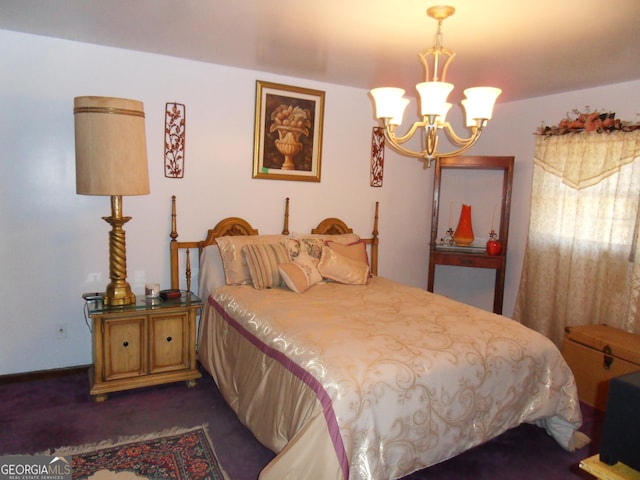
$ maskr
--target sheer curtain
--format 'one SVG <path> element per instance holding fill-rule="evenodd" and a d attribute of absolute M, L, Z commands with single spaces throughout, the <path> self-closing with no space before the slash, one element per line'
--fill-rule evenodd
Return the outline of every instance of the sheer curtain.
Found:
<path fill-rule="evenodd" d="M 640 333 L 640 256 L 638 239 L 640 195 L 640 131 L 630 132 L 588 133 L 537 137 L 531 204 L 531 217 L 522 275 L 513 318 L 542 333 L 560 346 L 566 326 L 605 323 L 631 332 Z"/>

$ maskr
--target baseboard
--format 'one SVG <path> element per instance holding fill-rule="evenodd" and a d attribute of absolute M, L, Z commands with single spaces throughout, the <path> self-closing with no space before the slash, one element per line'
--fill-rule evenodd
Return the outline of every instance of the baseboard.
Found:
<path fill-rule="evenodd" d="M 69 375 L 74 375 L 82 373 L 86 373 L 90 365 L 83 365 L 79 366 L 70 367 L 48 370 L 44 370 L 14 374 L 0 375 L 0 385 L 4 385 L 13 383 L 17 383 L 56 378 Z"/>

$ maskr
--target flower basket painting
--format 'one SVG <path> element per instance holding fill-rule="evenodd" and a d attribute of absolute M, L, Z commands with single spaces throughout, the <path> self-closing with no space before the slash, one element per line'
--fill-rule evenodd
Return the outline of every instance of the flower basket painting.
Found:
<path fill-rule="evenodd" d="M 253 178 L 262 178 L 320 182 L 323 119 L 324 107 L 324 92 L 272 83 L 257 81 L 256 92 L 255 135 L 253 170 Z"/>

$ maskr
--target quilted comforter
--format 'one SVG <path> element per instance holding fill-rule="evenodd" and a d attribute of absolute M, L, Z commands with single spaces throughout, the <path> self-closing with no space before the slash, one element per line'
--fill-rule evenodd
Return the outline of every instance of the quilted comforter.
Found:
<path fill-rule="evenodd" d="M 415 288 L 405 286 L 381 277 L 372 277 L 367 285 L 355 286 L 332 283 L 318 284 L 301 295 L 279 288 L 258 291 L 250 286 L 224 286 L 211 293 L 200 321 L 199 360 L 214 378 L 227 402 L 260 442 L 278 454 L 261 472 L 262 480 L 318 478 L 329 479 L 395 479 L 447 459 L 491 439 L 524 422 L 535 423 L 547 430 L 561 446 L 571 451 L 576 445 L 581 416 L 573 375 L 552 341 L 512 320 Z"/>

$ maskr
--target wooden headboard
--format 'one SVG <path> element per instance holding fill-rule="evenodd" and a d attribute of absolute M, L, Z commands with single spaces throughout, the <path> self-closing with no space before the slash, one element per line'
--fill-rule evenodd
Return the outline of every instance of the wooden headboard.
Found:
<path fill-rule="evenodd" d="M 223 236 L 250 235 L 259 235 L 259 230 L 252 227 L 249 222 L 239 217 L 228 217 L 218 222 L 213 229 L 209 229 L 204 240 L 196 241 L 178 241 L 176 203 L 176 195 L 171 197 L 172 201 L 170 243 L 170 276 L 172 289 L 178 289 L 180 284 L 180 250 L 185 252 L 184 268 L 187 290 L 191 291 L 191 250 L 197 250 L 199 257 L 204 247 L 216 244 L 216 239 Z M 338 218 L 326 218 L 319 223 L 317 227 L 311 230 L 311 234 L 322 234 L 329 235 L 353 233 L 352 229 L 344 222 Z M 372 274 L 377 275 L 378 267 L 378 220 L 379 202 L 375 203 L 374 225 L 371 238 L 361 238 L 370 248 L 370 269 Z M 284 222 L 282 231 L 282 235 L 289 235 L 289 208 L 290 200 L 287 196 L 285 200 Z"/>

